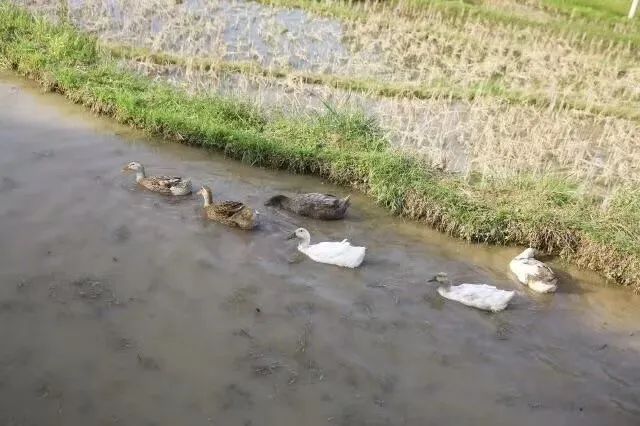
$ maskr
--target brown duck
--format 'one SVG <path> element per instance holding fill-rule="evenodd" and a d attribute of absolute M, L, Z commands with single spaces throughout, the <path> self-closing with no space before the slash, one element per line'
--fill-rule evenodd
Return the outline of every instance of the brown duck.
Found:
<path fill-rule="evenodd" d="M 139 162 L 129 162 L 123 169 L 123 171 L 136 171 L 136 182 L 147 189 L 152 191 L 170 195 L 180 196 L 189 195 L 192 191 L 192 185 L 190 179 L 177 176 L 146 176 L 144 168 Z"/>
<path fill-rule="evenodd" d="M 270 206 L 279 207 L 297 214 L 323 220 L 334 220 L 343 218 L 350 204 L 350 197 L 349 195 L 341 199 L 329 194 L 313 193 L 306 193 L 292 196 L 278 195 L 270 198 L 264 205 Z"/>
<path fill-rule="evenodd" d="M 251 230 L 257 225 L 257 212 L 240 202 L 234 201 L 214 201 L 212 197 L 212 192 L 210 188 L 203 185 L 198 194 L 202 195 L 204 199 L 204 208 L 207 218 L 229 226 L 238 227 L 245 230 Z"/>

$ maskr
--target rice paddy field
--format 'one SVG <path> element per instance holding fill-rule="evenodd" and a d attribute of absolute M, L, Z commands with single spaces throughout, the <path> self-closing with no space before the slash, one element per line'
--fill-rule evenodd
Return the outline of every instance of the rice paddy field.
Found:
<path fill-rule="evenodd" d="M 195 144 L 212 145 L 251 163 L 317 174 L 366 193 L 392 210 L 468 240 L 507 244 L 531 244 L 599 272 L 613 281 L 640 289 L 640 195 L 637 189 L 640 175 L 640 19 L 626 19 L 628 2 L 589 0 L 518 0 L 347 2 L 296 0 L 249 1 L 183 0 L 74 0 L 68 1 L 18 0 L 2 3 L 1 62 L 98 111 L 168 137 Z M 194 130 L 203 116 L 185 113 L 152 118 L 136 96 L 149 99 L 154 90 L 169 93 L 163 101 L 180 105 L 213 98 L 243 110 L 247 131 L 279 147 L 235 149 L 234 142 L 211 141 Z M 106 86 L 120 85 L 122 94 L 105 95 Z M 374 154 L 378 160 L 343 160 Z M 41 18 L 29 23 L 23 11 Z M 328 161 L 322 150 L 333 150 Z M 77 53 L 89 45 L 86 56 Z"/>

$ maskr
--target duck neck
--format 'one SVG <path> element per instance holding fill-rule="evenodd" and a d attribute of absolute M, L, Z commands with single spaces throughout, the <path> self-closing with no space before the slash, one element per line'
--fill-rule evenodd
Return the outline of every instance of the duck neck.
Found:
<path fill-rule="evenodd" d="M 136 172 L 136 182 L 140 183 L 139 182 L 146 177 L 144 167 L 142 166 L 140 166 Z"/>
<path fill-rule="evenodd" d="M 451 283 L 449 279 L 447 278 L 442 278 L 437 280 L 439 287 L 446 289 L 444 290 L 449 290 L 451 287 Z"/>
<path fill-rule="evenodd" d="M 292 208 L 291 207 L 290 198 L 285 196 L 282 196 L 279 200 L 279 202 L 280 206 L 286 209 Z"/>
<path fill-rule="evenodd" d="M 283 195 L 277 195 L 272 197 L 268 200 L 267 205 L 273 206 L 284 207 L 284 204 L 285 200 L 289 200 L 287 199 L 289 198 Z"/>
<path fill-rule="evenodd" d="M 207 191 L 206 190 L 203 194 L 204 203 L 204 207 L 207 207 L 211 205 L 212 201 L 212 196 L 211 192 Z"/>
<path fill-rule="evenodd" d="M 299 242 L 298 247 L 300 249 L 305 249 L 309 247 L 310 243 L 310 238 L 307 234 L 307 236 L 302 237 L 301 241 Z"/>

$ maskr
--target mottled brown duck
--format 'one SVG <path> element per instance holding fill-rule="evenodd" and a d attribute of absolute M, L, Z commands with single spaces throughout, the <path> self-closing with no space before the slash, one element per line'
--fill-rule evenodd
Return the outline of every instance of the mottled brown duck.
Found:
<path fill-rule="evenodd" d="M 230 226 L 237 227 L 246 230 L 252 230 L 257 224 L 257 212 L 239 201 L 213 201 L 212 192 L 208 186 L 203 186 L 197 193 L 203 196 L 204 202 L 204 211 L 208 219 Z"/>
<path fill-rule="evenodd" d="M 177 176 L 146 176 L 144 166 L 138 162 L 129 162 L 123 169 L 123 171 L 136 171 L 136 182 L 148 190 L 169 195 L 181 196 L 188 195 L 192 192 L 192 185 L 190 179 Z"/>

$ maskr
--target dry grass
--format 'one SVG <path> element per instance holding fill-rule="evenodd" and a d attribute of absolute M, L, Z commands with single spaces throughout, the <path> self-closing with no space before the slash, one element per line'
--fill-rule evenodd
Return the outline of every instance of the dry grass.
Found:
<path fill-rule="evenodd" d="M 635 108 L 640 102 L 640 71 L 638 50 L 628 44 L 586 38 L 578 32 L 561 36 L 535 27 L 519 27 L 514 24 L 487 23 L 480 19 L 466 19 L 448 16 L 436 8 L 426 9 L 414 17 L 398 16 L 390 10 L 367 14 L 367 20 L 338 21 L 314 17 L 298 11 L 284 11 L 237 0 L 225 1 L 196 1 L 179 4 L 168 0 L 119 1 L 87 0 L 70 10 L 71 19 L 76 25 L 101 37 L 103 41 L 123 43 L 190 57 L 201 57 L 225 60 L 251 60 L 268 67 L 280 67 L 395 82 L 411 82 L 426 86 L 449 87 L 459 90 L 478 89 L 530 94 L 557 102 L 570 100 L 588 107 Z M 29 1 L 31 8 L 52 8 L 51 3 L 44 0 Z"/>
<path fill-rule="evenodd" d="M 435 167 L 462 174 L 468 179 L 514 176 L 518 174 L 551 175 L 570 177 L 582 181 L 582 190 L 606 194 L 618 184 L 640 182 L 640 148 L 635 137 L 640 131 L 638 122 L 565 109 L 542 108 L 514 105 L 496 98 L 482 98 L 453 101 L 444 96 L 425 100 L 374 96 L 335 89 L 326 86 L 305 84 L 300 81 L 234 73 L 215 70 L 204 71 L 187 66 L 159 66 L 154 63 L 131 61 L 128 66 L 145 75 L 167 81 L 196 93 L 222 93 L 243 99 L 248 99 L 268 111 L 282 111 L 290 115 L 312 115 L 326 110 L 326 104 L 341 110 L 363 110 L 376 119 L 395 147 L 403 151 L 418 154 Z"/>
<path fill-rule="evenodd" d="M 561 175 L 581 180 L 585 190 L 607 195 L 618 184 L 639 182 L 640 149 L 634 139 L 640 129 L 636 120 L 620 118 L 622 111 L 640 111 L 640 69 L 637 51 L 622 43 L 596 41 L 574 32 L 563 36 L 534 27 L 521 27 L 504 23 L 489 25 L 482 19 L 447 14 L 437 7 L 426 7 L 407 18 L 365 3 L 366 21 L 355 17 L 342 22 L 240 1 L 196 1 L 179 4 L 170 0 L 118 1 L 87 0 L 69 9 L 72 23 L 99 36 L 104 43 L 123 43 L 156 52 L 173 54 L 182 59 L 180 67 L 159 67 L 151 61 L 135 64 L 144 74 L 162 77 L 196 92 L 223 92 L 250 99 L 262 106 L 296 114 L 325 108 L 326 101 L 335 107 L 370 110 L 398 149 L 418 153 L 432 164 L 450 171 L 462 173 L 468 178 L 506 176 L 522 173 Z M 205 57 L 211 63 L 257 62 L 260 72 L 245 72 L 254 68 L 240 68 L 241 73 L 232 76 L 218 68 L 203 72 L 197 63 Z M 545 14 L 538 2 L 518 3 L 502 0 L 485 2 L 486 6 L 519 13 L 535 8 Z M 433 89 L 421 98 L 403 90 L 389 91 L 385 97 L 374 87 L 397 84 Z M 331 88 L 331 77 L 355 76 L 362 82 L 357 91 Z M 28 7 L 54 16 L 59 6 L 43 0 L 32 0 Z M 320 85 L 303 84 L 313 78 L 294 78 L 307 72 L 320 73 Z M 459 96 L 476 91 L 491 93 L 495 96 Z"/>

